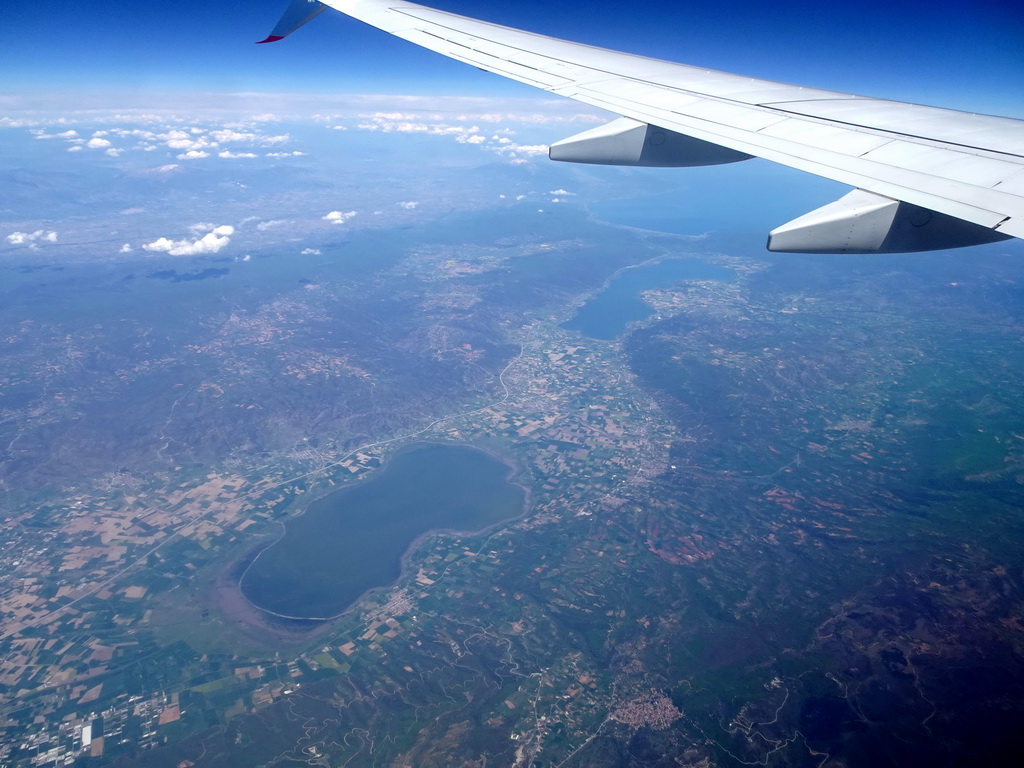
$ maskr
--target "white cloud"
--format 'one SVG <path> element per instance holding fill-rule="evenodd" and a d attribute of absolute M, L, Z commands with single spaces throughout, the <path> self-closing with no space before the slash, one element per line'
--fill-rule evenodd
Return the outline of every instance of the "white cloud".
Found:
<path fill-rule="evenodd" d="M 394 113 L 378 113 L 370 116 L 371 122 L 360 123 L 357 128 L 361 130 L 388 133 L 396 132 L 401 133 L 411 133 L 443 136 L 447 135 L 458 136 L 466 136 L 479 133 L 480 129 L 476 126 L 455 125 L 444 123 L 411 122 L 411 118 L 416 116 Z"/>
<path fill-rule="evenodd" d="M 8 117 L 0 117 L 0 127 L 8 127 L 13 128 L 30 127 L 40 125 L 40 122 L 35 120 L 22 118 L 15 119 Z"/>
<path fill-rule="evenodd" d="M 323 220 L 332 222 L 336 224 L 343 224 L 353 217 L 357 215 L 357 212 L 353 211 L 346 212 L 336 211 L 332 211 L 322 217 Z"/>
<path fill-rule="evenodd" d="M 520 144 L 508 137 L 516 132 L 506 127 L 489 126 L 485 135 L 477 124 L 465 124 L 474 121 L 484 124 L 492 124 L 504 121 L 534 124 L 542 124 L 558 122 L 589 121 L 592 116 L 574 115 L 570 118 L 555 115 L 484 112 L 472 114 L 464 113 L 452 118 L 449 114 L 447 122 L 428 122 L 443 116 L 398 112 L 379 112 L 362 115 L 363 121 L 356 125 L 358 130 L 386 133 L 409 133 L 438 136 L 451 136 L 459 143 L 478 146 L 500 155 L 513 164 L 525 164 L 530 157 L 547 155 L 548 146 L 541 144 Z"/>
<path fill-rule="evenodd" d="M 539 114 L 524 116 L 519 116 L 519 121 L 532 124 L 573 123 L 579 122 L 586 123 L 603 123 L 608 119 L 592 113 L 577 113 L 572 115 L 560 116 L 545 115 Z"/>
<path fill-rule="evenodd" d="M 172 139 L 166 142 L 166 146 L 171 149 L 188 150 L 200 150 L 204 148 L 218 146 L 208 141 L 204 138 L 196 139 L 186 137 Z"/>
<path fill-rule="evenodd" d="M 210 131 L 210 137 L 218 142 L 237 142 L 241 141 L 248 142 L 253 142 L 258 138 L 256 134 L 252 133 L 242 133 L 229 128 Z"/>
<path fill-rule="evenodd" d="M 48 133 L 41 128 L 38 128 L 28 131 L 38 139 L 53 138 L 61 138 L 72 139 L 78 137 L 78 131 L 64 131 L 60 133 Z M 0 120 L 0 125 L 13 125 L 13 123 L 5 123 Z"/>
<path fill-rule="evenodd" d="M 509 116 L 499 112 L 500 113 L 482 113 L 473 115 L 467 114 L 459 115 L 456 119 L 463 122 L 476 121 L 491 123 L 501 122 L 507 120 Z"/>
<path fill-rule="evenodd" d="M 322 253 L 321 249 L 311 248 L 305 248 L 299 253 L 302 255 L 321 255 Z"/>
<path fill-rule="evenodd" d="M 508 128 L 489 128 L 485 135 L 478 126 L 446 122 L 427 122 L 424 118 L 440 118 L 440 115 L 417 115 L 409 113 L 397 113 L 380 112 L 361 116 L 365 119 L 356 126 L 358 130 L 386 133 L 405 133 L 438 136 L 452 136 L 458 143 L 479 146 L 507 158 L 513 164 L 524 164 L 528 158 L 547 154 L 549 146 L 540 144 L 532 145 L 517 143 L 508 136 L 516 133 Z M 567 122 L 565 118 L 554 117 L 537 114 L 529 115 L 518 115 L 511 113 L 481 113 L 477 114 L 462 114 L 454 119 L 460 121 L 476 120 L 483 123 L 492 123 L 504 120 L 539 124 L 549 122 Z"/>
<path fill-rule="evenodd" d="M 155 140 L 159 137 L 154 132 L 146 130 L 140 129 L 114 128 L 107 132 L 123 138 L 138 138 L 146 140 Z"/>
<path fill-rule="evenodd" d="M 48 231 L 40 229 L 30 233 L 17 231 L 7 235 L 6 238 L 11 245 L 23 245 L 33 250 L 38 249 L 38 243 L 57 243 L 57 233 L 54 231 Z"/>
<path fill-rule="evenodd" d="M 413 210 L 420 204 L 416 201 L 397 202 L 398 206 L 404 209 L 409 210 Z"/>
<path fill-rule="evenodd" d="M 95 137 L 90 139 L 85 143 L 88 148 L 94 149 L 110 147 L 111 143 L 110 141 L 102 138 L 97 138 Z"/>
<path fill-rule="evenodd" d="M 228 126 L 211 130 L 206 128 L 193 126 L 187 130 L 173 129 L 161 134 L 153 134 L 149 132 L 141 132 L 144 138 L 164 141 L 167 147 L 180 150 L 202 152 L 220 147 L 223 143 L 244 143 L 262 146 L 275 145 L 290 141 L 290 136 L 286 134 L 271 136 L 266 136 L 257 132 L 238 130 L 234 127 Z M 222 157 L 255 157 L 250 153 L 236 153 L 225 150 L 218 154 Z"/>
<path fill-rule="evenodd" d="M 196 240 L 171 240 L 165 237 L 160 237 L 155 241 L 142 246 L 144 250 L 155 252 L 165 252 L 173 256 L 187 256 L 212 253 L 216 253 L 230 243 L 230 236 L 234 234 L 234 227 L 227 225 L 215 226 L 200 238 Z M 210 228 L 213 225 L 202 225 Z M 192 227 L 193 232 L 195 235 L 195 227 Z"/>
<path fill-rule="evenodd" d="M 392 121 L 409 121 L 417 119 L 419 115 L 415 113 L 382 112 L 378 112 L 368 116 L 374 119 Z"/>
<path fill-rule="evenodd" d="M 548 146 L 543 144 L 537 145 L 524 145 L 512 142 L 498 146 L 487 147 L 498 154 L 518 160 L 523 160 L 522 156 L 536 156 L 548 154 Z"/>

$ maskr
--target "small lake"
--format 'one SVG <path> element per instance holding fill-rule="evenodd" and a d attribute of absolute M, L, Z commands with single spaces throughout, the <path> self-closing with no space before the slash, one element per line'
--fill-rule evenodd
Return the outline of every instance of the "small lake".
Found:
<path fill-rule="evenodd" d="M 242 576 L 240 587 L 246 598 L 261 609 L 293 618 L 330 618 L 343 612 L 367 590 L 394 582 L 401 573 L 403 555 L 420 536 L 434 530 L 480 531 L 524 513 L 525 491 L 510 481 L 511 468 L 489 453 L 464 446 L 420 444 L 395 454 L 382 470 L 368 480 L 339 490 L 311 504 L 305 513 L 287 522 L 283 537 L 259 555 Z"/>
<path fill-rule="evenodd" d="M 624 269 L 616 276 L 595 296 L 578 309 L 576 315 L 560 327 L 579 331 L 589 338 L 604 340 L 611 340 L 622 334 L 630 323 L 643 320 L 652 315 L 655 310 L 641 298 L 642 291 L 669 288 L 680 281 L 689 280 L 732 280 L 735 276 L 732 271 L 695 258 L 668 258 L 657 262 Z"/>

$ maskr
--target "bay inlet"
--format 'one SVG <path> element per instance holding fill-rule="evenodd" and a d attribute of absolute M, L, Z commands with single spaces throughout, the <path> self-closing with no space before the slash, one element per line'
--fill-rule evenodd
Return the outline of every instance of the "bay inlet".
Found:
<path fill-rule="evenodd" d="M 680 282 L 696 280 L 714 280 L 727 281 L 735 278 L 735 274 L 727 269 L 694 257 L 682 258 L 667 257 L 659 260 L 622 269 L 600 291 L 581 306 L 570 320 L 562 324 L 562 328 L 578 331 L 590 338 L 600 340 L 612 340 L 626 332 L 631 323 L 644 320 L 654 314 L 654 308 L 643 300 L 642 293 L 647 290 L 667 289 Z"/>

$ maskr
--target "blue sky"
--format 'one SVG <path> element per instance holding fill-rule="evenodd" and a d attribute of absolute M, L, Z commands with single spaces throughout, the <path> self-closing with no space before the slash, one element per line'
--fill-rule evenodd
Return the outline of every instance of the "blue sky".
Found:
<path fill-rule="evenodd" d="M 566 0 L 559 4 L 529 0 L 497 4 L 473 0 L 435 0 L 436 7 L 562 37 L 728 71 L 824 88 L 1024 117 L 1024 10 L 1014 4 L 989 0 L 973 2 L 846 0 L 826 3 L 803 0 L 775 3 L 729 0 L 632 7 L 607 0 Z M 0 91 L 17 94 L 106 94 L 110 107 L 129 106 L 133 97 L 164 92 L 254 92 L 460 94 L 533 97 L 537 92 L 426 52 L 330 11 L 275 45 L 253 45 L 272 29 L 288 0 L 183 0 L 163 2 L 52 0 L 44 5 L 22 2 L 7 10 L 0 62 Z"/>

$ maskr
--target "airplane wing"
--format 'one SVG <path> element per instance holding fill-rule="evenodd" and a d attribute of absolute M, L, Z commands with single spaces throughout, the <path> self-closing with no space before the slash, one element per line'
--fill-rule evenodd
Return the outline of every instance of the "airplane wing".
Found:
<path fill-rule="evenodd" d="M 692 166 L 733 162 L 756 156 L 847 184 L 856 188 L 844 197 L 770 232 L 768 250 L 817 253 L 905 252 L 957 247 L 1024 237 L 1024 121 L 806 88 L 709 70 L 585 45 L 493 24 L 397 0 L 294 0 L 266 42 L 280 39 L 329 7 L 418 45 L 479 68 L 622 115 L 621 119 L 551 145 L 551 159 L 577 162 L 645 166 Z"/>

